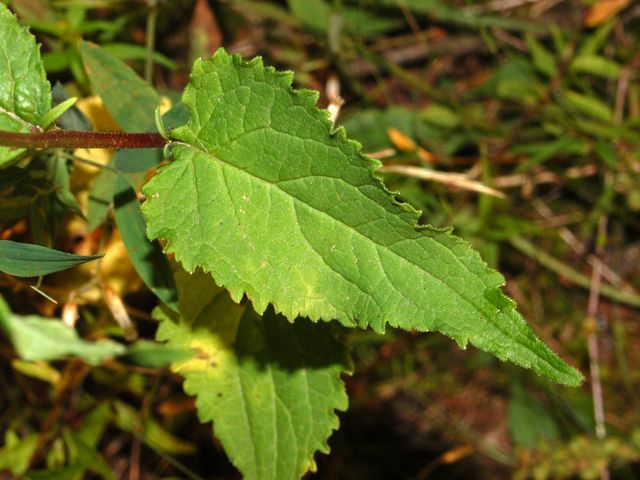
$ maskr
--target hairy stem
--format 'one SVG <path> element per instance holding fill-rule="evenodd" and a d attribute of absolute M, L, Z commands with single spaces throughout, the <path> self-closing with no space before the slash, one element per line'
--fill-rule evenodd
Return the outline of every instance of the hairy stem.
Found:
<path fill-rule="evenodd" d="M 95 148 L 111 148 L 115 149 L 132 148 L 160 148 L 166 146 L 167 140 L 157 133 L 95 132 L 71 131 L 59 130 L 50 130 L 52 131 L 23 133 L 0 131 L 0 145 L 5 146 L 34 149 L 39 148 L 84 148 L 88 149 Z"/>

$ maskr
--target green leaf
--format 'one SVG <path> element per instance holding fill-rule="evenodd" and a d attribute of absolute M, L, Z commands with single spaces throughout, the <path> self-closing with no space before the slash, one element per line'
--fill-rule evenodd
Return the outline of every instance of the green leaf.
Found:
<path fill-rule="evenodd" d="M 155 309 L 154 316 L 161 322 L 157 335 L 158 340 L 166 340 L 170 346 L 196 349 L 196 358 L 174 364 L 174 370 L 185 377 L 184 390 L 195 397 L 199 417 L 204 422 L 213 421 L 214 431 L 230 458 L 246 479 L 274 480 L 299 479 L 306 471 L 315 469 L 313 456 L 316 451 L 328 452 L 327 439 L 339 422 L 333 410 L 346 410 L 347 396 L 340 375 L 351 368 L 343 345 L 336 341 L 331 324 L 315 325 L 304 319 L 297 319 L 293 325 L 270 309 L 261 319 L 249 305 L 235 305 L 225 291 L 215 286 L 211 278 L 201 272 L 191 275 L 180 271 L 175 278 L 179 291 L 181 316 L 168 309 Z"/>
<path fill-rule="evenodd" d="M 175 285 L 170 265 L 158 242 L 149 240 L 146 235 L 146 225 L 140 210 L 140 205 L 135 192 L 124 177 L 118 176 L 115 180 L 114 191 L 115 219 L 123 241 L 135 269 L 149 289 L 162 301 L 172 308 L 177 309 L 177 301 Z"/>
<path fill-rule="evenodd" d="M 96 45 L 84 41 L 79 44 L 86 72 L 90 80 L 93 91 L 101 97 L 106 108 L 117 123 L 127 132 L 155 132 L 155 122 L 154 111 L 160 102 L 160 98 L 156 91 L 127 65 Z"/>
<path fill-rule="evenodd" d="M 0 326 L 7 334 L 18 354 L 22 359 L 30 361 L 59 359 L 69 356 L 79 356 L 91 364 L 99 364 L 105 359 L 124 353 L 126 349 L 123 345 L 109 340 L 103 340 L 95 342 L 88 342 L 81 339 L 75 330 L 67 326 L 57 319 L 49 319 L 36 316 L 19 316 L 10 312 L 4 300 L 0 296 Z"/>
<path fill-rule="evenodd" d="M 612 80 L 617 79 L 621 71 L 621 66 L 617 63 L 605 57 L 594 55 L 582 55 L 574 58 L 570 66 L 571 70 L 577 72 L 588 73 Z"/>
<path fill-rule="evenodd" d="M 35 39 L 29 32 L 27 28 L 20 25 L 15 17 L 6 6 L 0 3 L 0 130 L 18 132 L 28 132 L 35 126 L 41 125 L 42 119 L 50 109 L 51 103 L 50 86 L 46 78 L 40 55 L 39 48 L 36 44 Z M 8 147 L 0 147 L 0 168 L 8 166 L 23 153 L 24 149 L 12 149 Z"/>
<path fill-rule="evenodd" d="M 7 240 L 0 240 L 0 271 L 4 272 L 11 275 L 22 277 L 36 277 L 68 269 L 78 265 L 101 257 L 103 255 L 83 256 L 75 255 L 55 250 L 38 245 L 21 243 Z"/>
<path fill-rule="evenodd" d="M 446 230 L 417 225 L 418 213 L 410 206 L 398 203 L 373 173 L 380 164 L 360 153 L 360 145 L 347 139 L 343 129 L 334 129 L 326 114 L 316 109 L 317 92 L 291 90 L 292 74 L 264 68 L 259 58 L 248 63 L 219 49 L 211 60 L 196 62 L 183 101 L 191 111 L 190 123 L 171 132 L 174 142 L 167 147 L 174 161 L 162 169 L 143 189 L 147 199 L 143 206 L 150 238 L 166 239 L 166 251 L 173 252 L 189 272 L 200 266 L 212 274 L 218 284 L 227 288 L 236 302 L 246 293 L 260 314 L 271 303 L 288 318 L 337 319 L 344 325 L 383 331 L 386 324 L 410 330 L 443 332 L 464 347 L 468 342 L 561 383 L 578 385 L 582 375 L 568 366 L 537 338 L 515 309 L 515 303 L 500 291 L 505 278 L 489 268 L 469 245 Z"/>
<path fill-rule="evenodd" d="M 527 46 L 532 56 L 534 65 L 540 72 L 550 78 L 554 76 L 557 70 L 557 65 L 554 57 L 532 34 L 527 34 L 525 38 Z"/>
<path fill-rule="evenodd" d="M 613 113 L 609 106 L 596 98 L 573 91 L 566 91 L 564 94 L 564 98 L 568 103 L 571 106 L 582 113 L 590 116 L 593 118 L 606 122 L 611 122 L 613 118 Z"/>
<path fill-rule="evenodd" d="M 45 129 L 49 126 L 60 117 L 76 103 L 78 97 L 71 97 L 60 103 L 44 115 L 42 121 L 42 125 Z"/>

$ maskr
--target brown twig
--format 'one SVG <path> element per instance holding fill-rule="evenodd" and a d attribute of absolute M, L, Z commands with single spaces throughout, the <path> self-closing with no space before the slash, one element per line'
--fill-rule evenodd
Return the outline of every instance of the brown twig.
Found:
<path fill-rule="evenodd" d="M 113 132 L 92 132 L 57 130 L 52 130 L 44 132 L 36 132 L 24 133 L 0 131 L 0 145 L 11 147 L 35 149 L 40 148 L 84 148 L 88 149 L 95 148 L 111 148 L 115 149 L 130 148 L 162 148 L 167 144 L 167 140 L 158 133 L 135 133 Z"/>

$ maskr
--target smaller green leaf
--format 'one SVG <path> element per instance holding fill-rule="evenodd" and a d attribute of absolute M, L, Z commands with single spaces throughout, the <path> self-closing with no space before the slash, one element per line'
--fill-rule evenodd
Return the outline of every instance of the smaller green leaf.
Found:
<path fill-rule="evenodd" d="M 570 67 L 572 71 L 591 74 L 608 79 L 617 79 L 621 71 L 621 66 L 617 63 L 607 58 L 596 55 L 582 55 L 575 58 L 572 62 Z"/>
<path fill-rule="evenodd" d="M 146 234 L 146 223 L 142 215 L 139 202 L 135 192 L 124 177 L 118 176 L 115 181 L 114 189 L 115 217 L 118 228 L 130 258 L 136 270 L 144 282 L 155 295 L 166 304 L 176 311 L 178 307 L 176 289 L 170 265 L 158 241 L 150 241 Z"/>
<path fill-rule="evenodd" d="M 532 56 L 534 65 L 539 72 L 550 78 L 554 76 L 557 70 L 557 65 L 554 57 L 532 34 L 527 34 L 525 38 L 527 46 Z"/>
<path fill-rule="evenodd" d="M 596 98 L 573 91 L 565 91 L 564 96 L 565 100 L 573 107 L 577 110 L 598 120 L 606 122 L 611 122 L 613 118 L 613 113 L 607 105 Z"/>
<path fill-rule="evenodd" d="M 42 120 L 42 124 L 43 128 L 47 128 L 49 126 L 61 116 L 74 105 L 77 101 L 78 97 L 71 97 L 62 102 L 57 105 L 43 116 Z"/>
<path fill-rule="evenodd" d="M 0 240 L 0 271 L 4 272 L 11 275 L 22 277 L 36 277 L 68 269 L 83 263 L 100 258 L 102 255 L 83 256 L 75 255 L 33 244 L 28 244 L 5 240 Z"/>
<path fill-rule="evenodd" d="M 80 49 L 86 72 L 90 80 L 93 91 L 101 97 L 107 110 L 120 126 L 127 132 L 146 132 L 155 131 L 154 109 L 160 104 L 160 98 L 156 91 L 126 64 L 98 46 L 87 42 L 80 42 Z M 133 104 L 136 108 L 131 108 Z"/>
<path fill-rule="evenodd" d="M 124 346 L 110 340 L 103 340 L 95 342 L 88 342 L 80 338 L 75 330 L 63 324 L 60 320 L 31 316 L 24 317 L 12 314 L 4 301 L 0 296 L 0 326 L 7 334 L 18 354 L 21 358 L 28 361 L 61 359 L 70 356 L 79 356 L 91 364 L 98 364 L 108 358 L 122 354 L 126 351 Z"/>

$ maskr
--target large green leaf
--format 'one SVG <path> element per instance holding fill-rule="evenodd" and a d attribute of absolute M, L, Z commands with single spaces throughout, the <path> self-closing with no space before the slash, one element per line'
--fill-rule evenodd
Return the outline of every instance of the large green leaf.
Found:
<path fill-rule="evenodd" d="M 175 141 L 167 148 L 174 160 L 142 189 L 148 198 L 143 206 L 150 238 L 161 238 L 189 272 L 201 266 L 238 301 L 246 294 L 260 313 L 271 303 L 290 320 L 302 315 L 313 319 L 338 319 L 343 325 L 384 331 L 385 324 L 422 331 L 441 331 L 465 347 L 468 342 L 564 384 L 577 385 L 582 377 L 538 339 L 501 290 L 505 279 L 487 266 L 469 245 L 446 230 L 417 225 L 418 213 L 408 205 L 398 203 L 373 174 L 379 163 L 363 155 L 358 144 L 347 139 L 343 129 L 334 130 L 325 113 L 316 109 L 317 92 L 291 90 L 292 74 L 265 68 L 259 58 L 247 63 L 220 50 L 211 60 L 196 62 L 183 101 L 191 111 L 190 123 L 169 133 Z"/>
<path fill-rule="evenodd" d="M 28 31 L 26 27 L 19 25 L 15 16 L 10 12 L 6 6 L 0 3 L 0 130 L 18 132 L 28 132 L 35 126 L 39 126 L 43 117 L 51 108 L 51 96 L 50 89 L 41 60 L 39 48 L 36 44 L 35 39 Z M 7 166 L 22 153 L 24 149 L 12 149 L 8 147 L 0 147 L 0 168 Z"/>
<path fill-rule="evenodd" d="M 298 319 L 293 325 L 270 309 L 261 319 L 249 305 L 235 305 L 225 291 L 215 286 L 210 276 L 197 272 L 194 276 L 180 271 L 176 277 L 179 293 L 181 316 L 166 307 L 155 309 L 154 316 L 161 321 L 157 336 L 158 340 L 167 340 L 169 346 L 194 349 L 197 353 L 194 358 L 174 364 L 174 370 L 185 376 L 184 391 L 195 396 L 198 413 L 203 422 L 213 421 L 214 433 L 219 438 L 231 460 L 247 479 L 274 480 L 298 479 L 304 472 L 315 469 L 313 456 L 316 451 L 328 452 L 327 439 L 339 422 L 333 410 L 346 410 L 347 398 L 340 374 L 351 369 L 344 346 L 335 340 L 332 324 L 313 325 L 305 319 Z"/>
<path fill-rule="evenodd" d="M 0 240 L 0 272 L 4 272 L 14 276 L 25 277 L 36 277 L 68 269 L 83 263 L 100 258 L 102 255 L 83 256 L 75 255 L 34 244 L 29 244 L 5 240 Z"/>

